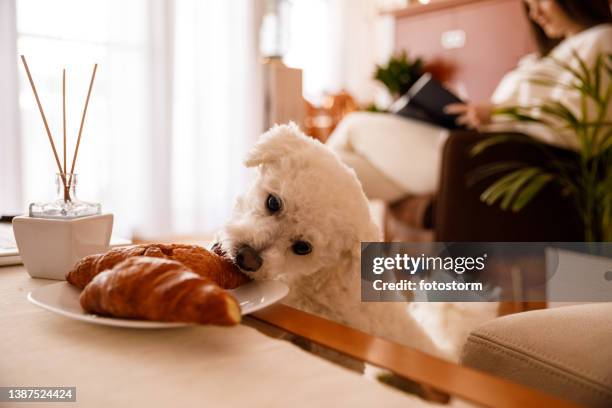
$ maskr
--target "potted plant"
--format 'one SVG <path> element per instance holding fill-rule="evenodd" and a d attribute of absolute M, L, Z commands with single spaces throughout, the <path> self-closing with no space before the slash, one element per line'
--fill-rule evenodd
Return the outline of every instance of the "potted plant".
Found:
<path fill-rule="evenodd" d="M 405 51 L 391 57 L 385 66 L 376 65 L 376 70 L 374 74 L 374 78 L 384 84 L 394 98 L 396 98 L 407 92 L 410 87 L 414 84 L 423 73 L 423 60 L 420 58 L 410 60 Z"/>
<path fill-rule="evenodd" d="M 579 149 L 562 159 L 554 155 L 551 146 L 532 137 L 500 134 L 484 140 L 473 147 L 471 154 L 476 155 L 491 146 L 509 141 L 529 143 L 540 149 L 552 159 L 537 165 L 528 164 L 517 161 L 496 163 L 477 168 L 472 181 L 477 181 L 495 175 L 500 176 L 482 192 L 480 199 L 491 206 L 498 203 L 503 210 L 519 211 L 531 202 L 534 197 L 547 186 L 553 183 L 560 187 L 562 193 L 571 197 L 580 218 L 584 225 L 584 241 L 612 241 L 612 118 L 606 116 L 612 102 L 612 54 L 602 54 L 598 56 L 593 66 L 589 67 L 574 51 L 574 57 L 578 63 L 576 68 L 566 62 L 551 58 L 553 63 L 570 74 L 571 81 L 562 83 L 555 79 L 543 76 L 531 80 L 541 86 L 561 86 L 579 95 L 581 108 L 579 113 L 573 112 L 563 101 L 549 100 L 538 106 L 520 106 L 497 109 L 494 114 L 510 117 L 513 121 L 539 123 L 558 132 L 569 130 Z"/>

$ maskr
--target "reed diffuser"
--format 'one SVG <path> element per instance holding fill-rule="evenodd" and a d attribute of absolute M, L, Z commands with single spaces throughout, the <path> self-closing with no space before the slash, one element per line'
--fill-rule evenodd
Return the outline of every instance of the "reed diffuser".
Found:
<path fill-rule="evenodd" d="M 74 172 L 90 98 L 97 70 L 97 64 L 94 65 L 90 82 L 81 118 L 76 144 L 69 171 L 67 166 L 66 119 L 66 69 L 63 70 L 62 83 L 63 149 L 63 159 L 61 163 L 40 99 L 25 57 L 22 54 L 21 59 L 35 98 L 46 132 L 58 170 L 56 178 L 58 197 L 54 200 L 47 202 L 40 202 L 29 204 L 29 217 L 52 218 L 72 218 L 101 214 L 101 205 L 97 203 L 91 203 L 79 200 L 76 195 L 77 176 Z"/>
<path fill-rule="evenodd" d="M 94 65 L 83 109 L 74 151 L 68 167 L 66 121 L 67 117 L 66 106 L 66 69 L 62 73 L 62 137 L 63 154 L 61 160 L 28 65 L 25 57 L 22 54 L 21 59 L 37 104 L 58 171 L 56 177 L 57 197 L 52 201 L 30 203 L 28 216 L 21 216 L 13 218 L 13 227 L 18 248 L 23 262 L 29 274 L 37 278 L 64 279 L 65 274 L 78 260 L 87 255 L 104 252 L 108 250 L 113 224 L 113 214 L 101 214 L 101 204 L 82 201 L 76 196 L 77 177 L 75 167 L 82 138 L 87 111 L 97 71 L 97 64 Z"/>

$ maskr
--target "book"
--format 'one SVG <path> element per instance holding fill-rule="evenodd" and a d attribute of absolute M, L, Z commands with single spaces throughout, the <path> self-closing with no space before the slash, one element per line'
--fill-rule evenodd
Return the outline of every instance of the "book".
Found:
<path fill-rule="evenodd" d="M 395 114 L 409 118 L 428 122 L 449 129 L 464 129 L 465 127 L 456 123 L 456 120 L 459 115 L 453 114 L 449 114 L 444 111 L 445 106 L 454 103 L 464 103 L 461 99 L 446 88 L 429 73 L 425 73 L 410 87 L 408 91 L 391 106 L 390 111 Z"/>

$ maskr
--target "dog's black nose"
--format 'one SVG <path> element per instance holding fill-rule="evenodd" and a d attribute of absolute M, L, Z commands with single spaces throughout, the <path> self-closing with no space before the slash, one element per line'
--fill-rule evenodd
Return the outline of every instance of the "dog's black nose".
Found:
<path fill-rule="evenodd" d="M 238 249 L 236 257 L 236 262 L 240 268 L 244 270 L 253 272 L 258 270 L 262 266 L 263 261 L 259 254 L 255 249 L 248 245 L 243 245 Z"/>

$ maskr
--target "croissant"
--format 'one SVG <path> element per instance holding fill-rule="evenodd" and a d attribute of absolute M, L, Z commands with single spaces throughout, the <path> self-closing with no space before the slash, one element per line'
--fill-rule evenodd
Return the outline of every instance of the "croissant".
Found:
<path fill-rule="evenodd" d="M 90 255 L 80 260 L 66 276 L 67 281 L 81 290 L 98 274 L 113 267 L 120 262 L 133 256 L 144 256 L 168 259 L 178 261 L 200 275 L 208 278 L 224 289 L 233 289 L 246 283 L 251 280 L 245 275 L 228 259 L 196 245 L 174 244 L 143 244 L 134 246 L 115 248 L 103 254 Z"/>
<path fill-rule="evenodd" d="M 85 288 L 80 296 L 80 303 L 84 310 L 93 314 L 125 318 L 172 322 L 183 322 L 220 325 L 228 326 L 238 324 L 241 317 L 240 308 L 236 300 L 226 291 L 210 280 L 195 273 L 181 263 L 175 261 L 150 257 L 133 257 L 119 263 L 112 268 L 97 275 Z"/>

